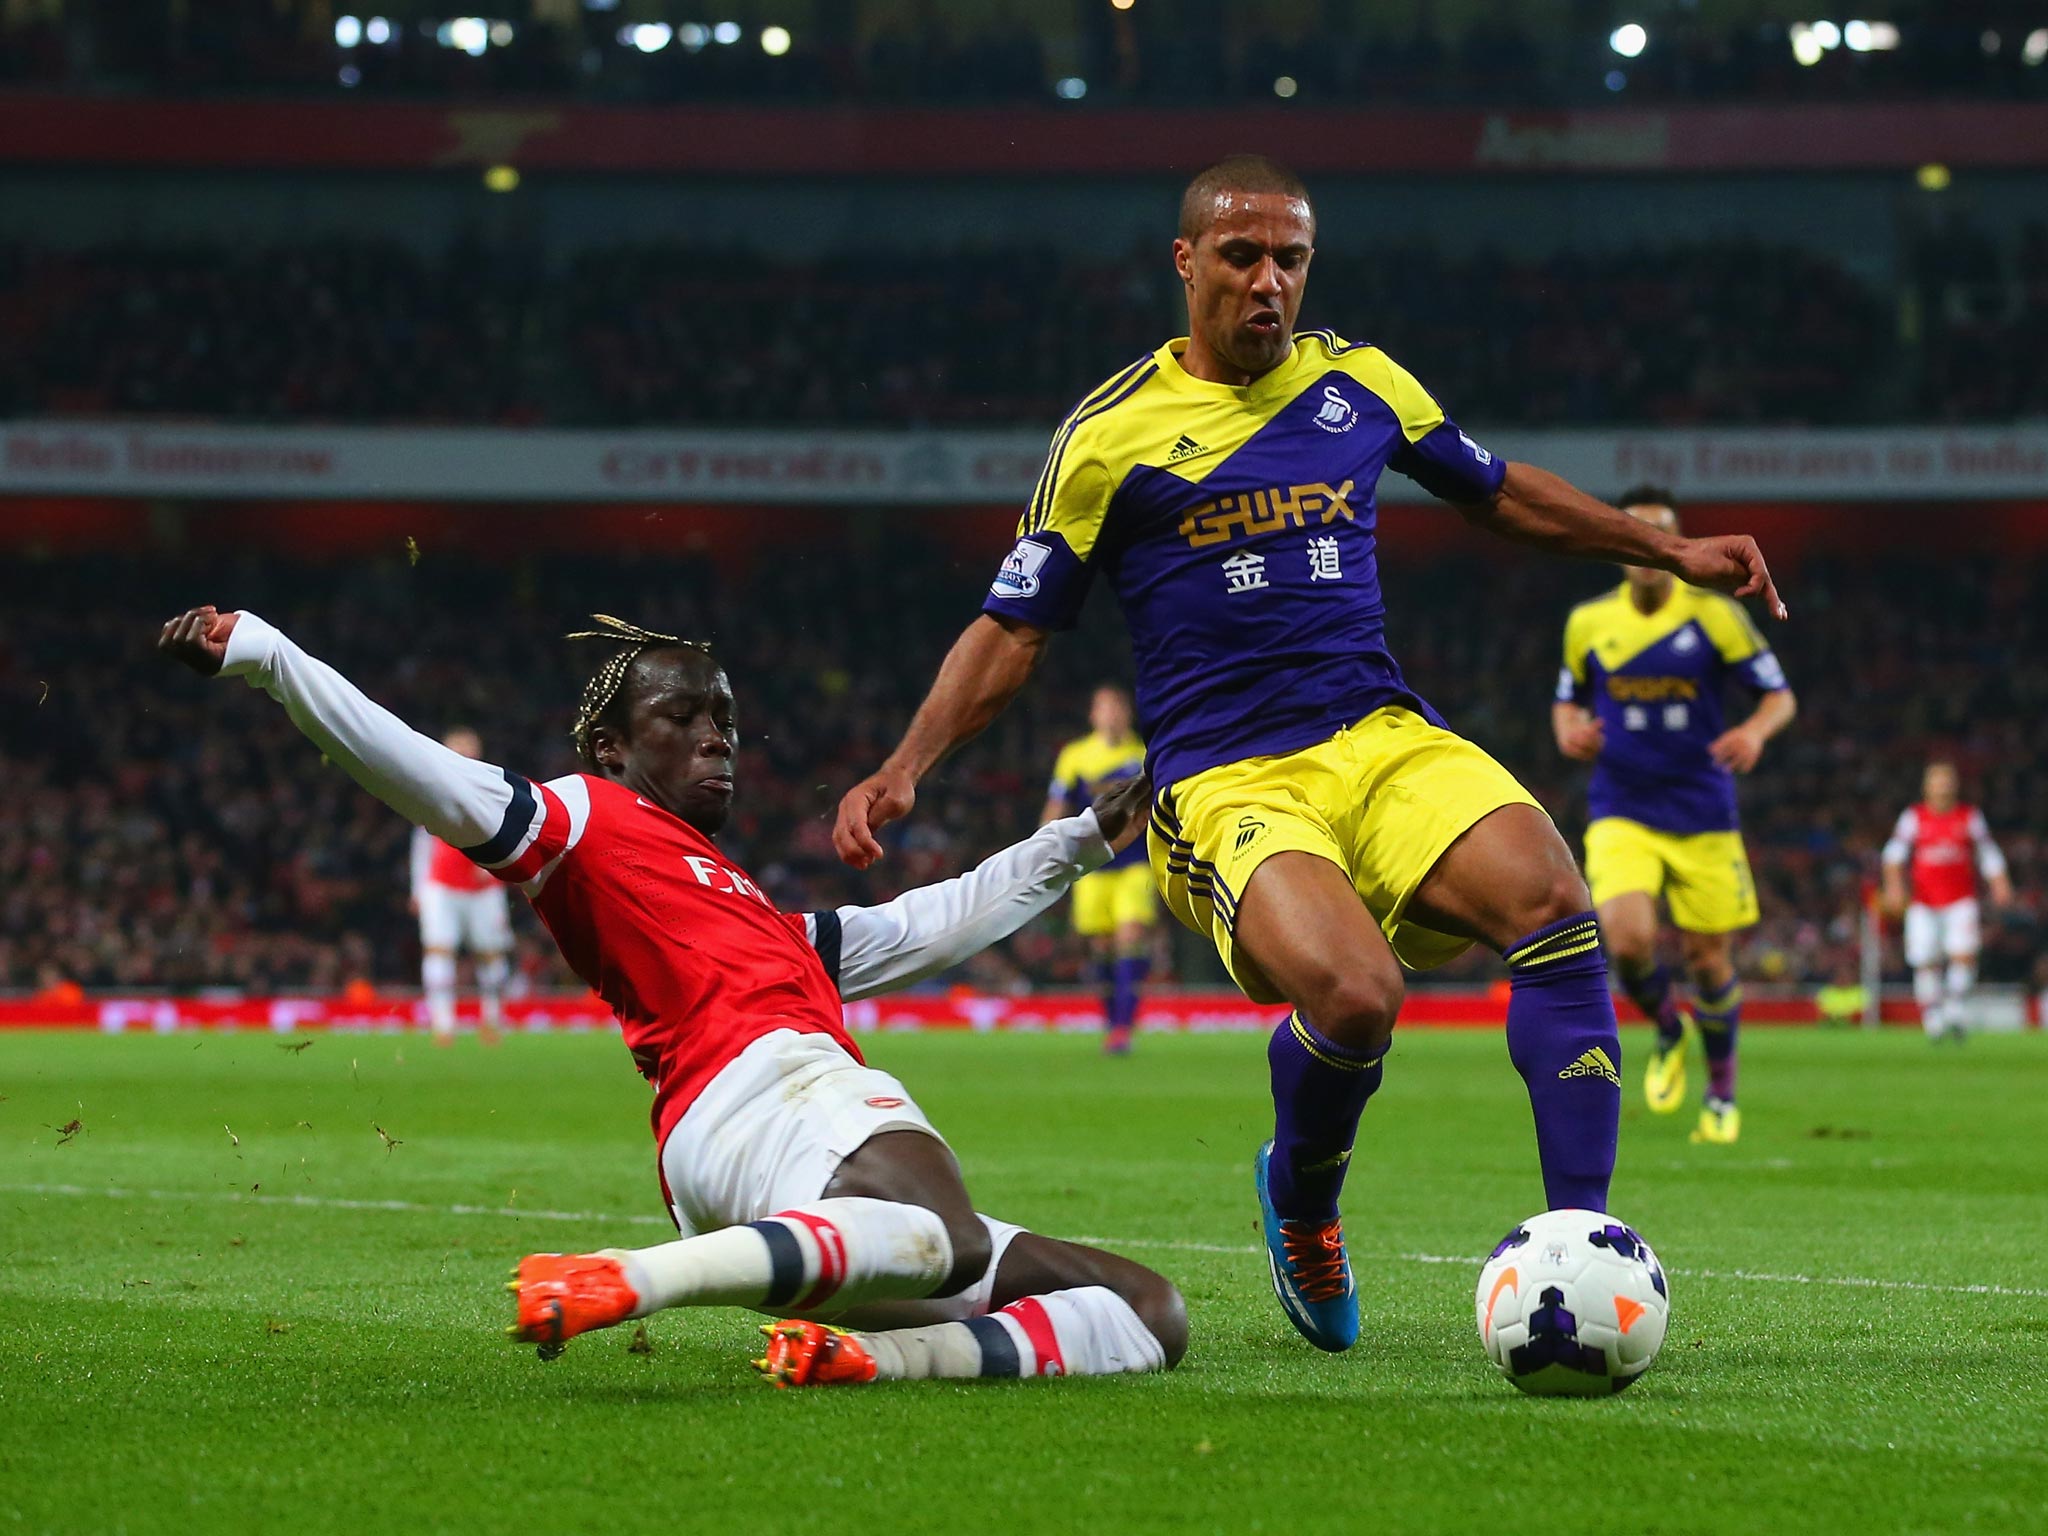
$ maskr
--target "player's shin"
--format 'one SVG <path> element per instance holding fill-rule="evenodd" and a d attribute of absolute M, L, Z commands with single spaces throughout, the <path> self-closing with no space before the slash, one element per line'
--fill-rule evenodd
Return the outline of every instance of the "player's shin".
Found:
<path fill-rule="evenodd" d="M 1112 1029 L 1128 1030 L 1134 1026 L 1142 984 L 1149 972 L 1149 958 L 1141 954 L 1119 956 L 1114 962 L 1110 992 L 1109 1023 Z"/>
<path fill-rule="evenodd" d="M 510 971 L 508 956 L 502 952 L 481 954 L 475 962 L 475 977 L 479 993 L 481 1022 L 486 1028 L 495 1029 L 503 1024 L 503 998 Z"/>
<path fill-rule="evenodd" d="M 1590 911 L 1546 926 L 1512 945 L 1504 952 L 1512 980 L 1506 1032 L 1510 1057 L 1528 1085 L 1548 1206 L 1605 1210 L 1617 1147 L 1621 1091 L 1618 1029 L 1595 917 Z"/>
<path fill-rule="evenodd" d="M 1967 1001 L 1976 981 L 1976 968 L 1973 960 L 1951 958 L 1946 969 L 1944 991 L 1944 1007 L 1945 1021 L 1950 1028 L 1961 1031 L 1965 1023 Z"/>
<path fill-rule="evenodd" d="M 1624 990 L 1634 1004 L 1655 1027 L 1660 1049 L 1669 1049 L 1680 1041 L 1682 1034 L 1682 1016 L 1670 968 L 1660 962 L 1633 972 L 1625 962 L 1617 962 L 1616 972 Z"/>
<path fill-rule="evenodd" d="M 1939 1039 L 1946 1028 L 1947 1016 L 1944 998 L 1943 976 L 1940 969 L 1934 966 L 1920 966 L 1914 972 L 1914 995 L 1921 1014 L 1924 1030 L 1929 1038 Z"/>
<path fill-rule="evenodd" d="M 794 1312 L 838 1311 L 867 1302 L 924 1298 L 938 1289 L 953 1269 L 953 1248 L 943 1219 L 925 1207 L 861 1197 L 826 1198 L 755 1222 L 639 1250 L 613 1252 L 639 1300 L 631 1315 L 643 1316 L 663 1308 L 694 1305 L 733 1305 Z"/>
<path fill-rule="evenodd" d="M 1267 1174 L 1274 1211 L 1284 1220 L 1334 1220 L 1363 1108 L 1382 1082 L 1384 1053 L 1366 1054 L 1346 1049 L 1325 1037 L 1297 1010 L 1281 1023 L 1269 1041 L 1268 1057 L 1276 1119 L 1273 1153 Z"/>
<path fill-rule="evenodd" d="M 1737 1063 L 1737 1041 L 1743 992 L 1740 980 L 1732 975 L 1717 992 L 1699 991 L 1695 1016 L 1709 1073 L 1707 1097 L 1731 1104 L 1735 1098 Z"/>
<path fill-rule="evenodd" d="M 431 1028 L 435 1035 L 445 1039 L 453 1034 L 456 1022 L 455 1011 L 457 964 L 454 954 L 431 950 L 422 958 L 422 983 Z"/>
<path fill-rule="evenodd" d="M 1157 1371 L 1167 1367 L 1165 1350 L 1127 1301 L 1107 1287 L 1091 1285 L 1023 1299 L 995 1313 L 963 1321 L 858 1336 L 877 1364 L 876 1380 L 1093 1375 Z"/>

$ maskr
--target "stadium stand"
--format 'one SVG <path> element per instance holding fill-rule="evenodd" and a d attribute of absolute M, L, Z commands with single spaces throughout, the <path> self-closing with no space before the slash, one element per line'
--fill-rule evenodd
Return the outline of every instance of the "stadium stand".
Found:
<path fill-rule="evenodd" d="M 322 772 L 285 717 L 161 668 L 148 653 L 149 620 L 210 596 L 262 610 L 426 731 L 474 722 L 490 755 L 541 776 L 574 770 L 566 733 L 582 662 L 557 636 L 593 607 L 712 637 L 734 675 L 745 739 L 741 795 L 728 843 L 787 908 L 883 898 L 902 886 L 945 875 L 1020 834 L 1035 813 L 1052 753 L 1083 716 L 1088 688 L 1124 654 L 1113 615 L 1099 602 L 1008 716 L 927 788 L 876 879 L 851 874 L 831 854 L 830 814 L 840 790 L 886 750 L 982 582 L 985 566 L 902 538 L 880 560 L 817 546 L 734 572 L 700 559 L 323 562 L 223 551 L 7 560 L 0 600 L 0 987 L 336 988 L 355 978 L 405 985 L 416 971 L 414 927 L 405 907 L 406 827 L 335 772 Z M 1750 976 L 1816 985 L 1853 961 L 1863 890 L 1888 821 L 1869 809 L 1908 800 L 1926 750 L 1954 751 L 2013 863 L 2021 907 L 1989 926 L 1984 969 L 1991 979 L 2024 978 L 2048 910 L 2048 802 L 2027 766 L 2048 757 L 2048 680 L 1992 663 L 2047 643 L 2048 564 L 1833 555 L 1810 558 L 1797 575 L 1802 620 L 1773 636 L 1801 693 L 1803 716 L 1744 786 L 1745 815 L 1766 915 L 1741 957 Z M 1600 573 L 1530 558 L 1488 561 L 1486 623 L 1444 625 L 1475 579 L 1471 554 L 1405 559 L 1395 539 L 1387 546 L 1392 641 L 1416 687 L 1527 781 L 1570 829 L 1581 825 L 1581 775 L 1556 756 L 1546 719 L 1555 640 L 1567 604 L 1600 588 Z M 1055 919 L 979 962 L 972 979 L 996 990 L 1076 980 L 1078 959 Z M 536 985 L 560 980 L 551 951 L 524 924 L 521 962 Z M 1187 947 L 1182 974 L 1205 980 L 1205 952 Z M 1476 955 L 1452 973 L 1470 980 L 1494 964 Z"/>
<path fill-rule="evenodd" d="M 1106 260 L 1045 250 L 957 250 L 908 262 L 893 253 L 773 261 L 735 250 L 673 244 L 612 245 L 578 254 L 556 275 L 519 244 L 466 239 L 429 258 L 392 240 L 352 238 L 276 245 L 126 244 L 75 251 L 0 245 L 0 415 L 157 415 L 246 420 L 656 424 L 881 424 L 1053 422 L 1081 389 L 1183 326 L 1178 288 L 1156 251 Z M 1496 250 L 1453 256 L 1416 242 L 1321 254 L 1305 321 L 1383 344 L 1474 425 L 1773 423 L 1828 425 L 1926 416 L 1949 421 L 1997 420 L 2048 409 L 2048 383 L 2035 363 L 2048 339 L 2048 225 L 2036 222 L 2000 238 L 1960 215 L 1921 232 L 1899 291 L 1882 291 L 1825 253 L 1745 240 L 1518 258 Z"/>

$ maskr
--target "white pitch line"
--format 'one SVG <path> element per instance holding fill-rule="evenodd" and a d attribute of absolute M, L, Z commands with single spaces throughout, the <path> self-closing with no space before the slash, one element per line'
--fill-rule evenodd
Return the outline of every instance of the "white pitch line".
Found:
<path fill-rule="evenodd" d="M 667 1217 L 643 1213 L 625 1214 L 462 1204 L 436 1205 L 398 1200 L 377 1200 L 307 1195 L 270 1195 L 239 1191 L 182 1191 L 35 1183 L 0 1185 L 0 1193 L 134 1199 L 174 1203 L 205 1201 L 250 1205 L 399 1213 L 447 1217 L 484 1217 L 593 1225 L 624 1224 L 672 1227 Z M 2011 1287 L 1992 1284 L 1950 1284 L 1853 1276 L 1818 1276 L 1757 1271 L 1672 1268 L 1669 1273 L 1686 1278 L 1745 1283 L 1907 1291 L 1920 1293 L 2048 1299 L 2048 1289 Z M 1108 1249 L 1137 1249 L 1251 1257 L 1264 1251 L 1254 1244 L 1231 1245 L 1182 1240 L 1075 1236 L 1070 1241 Z M 1478 1256 L 1405 1252 L 1388 1255 L 1360 1254 L 1359 1259 L 1434 1265 L 1476 1266 L 1484 1261 Z"/>

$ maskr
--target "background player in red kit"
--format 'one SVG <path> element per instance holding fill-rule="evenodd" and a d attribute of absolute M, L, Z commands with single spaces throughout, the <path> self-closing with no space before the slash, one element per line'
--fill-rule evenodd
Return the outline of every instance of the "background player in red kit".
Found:
<path fill-rule="evenodd" d="M 1041 1237 L 976 1214 L 952 1152 L 895 1078 L 867 1067 L 843 1027 L 841 1001 L 896 988 L 957 963 L 1045 909 L 1135 832 L 1147 785 L 1124 785 L 1079 816 L 1054 822 L 960 878 L 912 891 L 880 907 L 785 915 L 713 843 L 733 798 L 737 735 L 731 686 L 705 648 L 599 616 L 595 638 L 613 649 L 583 690 L 575 743 L 588 771 L 541 783 L 460 755 L 409 728 L 258 616 L 203 607 L 168 622 L 158 647 L 200 673 L 239 676 L 279 700 L 302 731 L 364 788 L 527 895 L 571 966 L 613 1009 L 638 1067 L 650 1081 L 664 1192 L 682 1238 L 646 1249 L 529 1256 L 518 1268 L 515 1337 L 554 1353 L 570 1336 L 678 1305 L 735 1305 L 809 1319 L 773 1325 L 762 1369 L 780 1385 L 917 1377 L 1101 1374 L 1169 1368 L 1186 1348 L 1184 1304 L 1166 1279 L 1119 1256 Z M 842 1333 L 823 1318 L 887 1330 Z"/>
<path fill-rule="evenodd" d="M 2013 899 L 2006 864 L 1978 808 L 1960 802 L 1958 771 L 1947 761 L 1932 761 L 1925 770 L 1922 801 L 1902 812 L 1882 853 L 1885 904 L 1894 915 L 1903 912 L 1906 959 L 1914 971 L 1915 993 L 1929 1039 L 1963 1038 L 1964 1008 L 1975 981 L 1979 936 L 1978 875 L 1982 876 L 1994 906 L 2005 906 Z"/>
<path fill-rule="evenodd" d="M 442 1046 L 453 1042 L 456 1024 L 457 952 L 466 947 L 471 954 L 479 1000 L 479 1036 L 490 1044 L 498 1037 L 512 941 L 506 888 L 451 845 L 416 826 L 410 850 L 411 905 L 419 922 L 422 953 L 422 987 L 434 1040 Z M 481 740 L 473 729 L 458 725 L 443 736 L 443 746 L 471 760 L 481 759 Z"/>

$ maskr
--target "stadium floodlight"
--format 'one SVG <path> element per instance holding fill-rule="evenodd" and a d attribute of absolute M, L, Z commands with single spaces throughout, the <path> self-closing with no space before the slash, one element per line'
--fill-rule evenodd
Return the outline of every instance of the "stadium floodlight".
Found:
<path fill-rule="evenodd" d="M 1980 45 L 1984 54 L 1988 56 L 1996 56 L 2000 51 L 2002 44 L 2002 39 L 1998 31 L 1986 29 L 1980 36 Z"/>
<path fill-rule="evenodd" d="M 361 75 L 360 70 L 352 64 L 339 69 L 337 77 L 341 86 L 345 88 L 353 88 L 360 83 Z"/>
<path fill-rule="evenodd" d="M 509 47 L 514 38 L 514 27 L 509 21 L 495 20 L 489 23 L 489 42 L 495 47 Z"/>
<path fill-rule="evenodd" d="M 508 164 L 496 164 L 487 168 L 483 174 L 483 184 L 490 191 L 497 193 L 510 193 L 519 187 L 521 180 L 519 170 Z"/>
<path fill-rule="evenodd" d="M 773 57 L 780 57 L 788 53 L 792 45 L 792 37 L 788 28 L 778 25 L 770 25 L 763 28 L 760 34 L 760 44 L 763 52 Z"/>
<path fill-rule="evenodd" d="M 1843 24 L 1842 34 L 1844 44 L 1851 52 L 1862 53 L 1871 51 L 1870 32 L 1870 25 L 1866 20 L 1853 19 Z"/>
<path fill-rule="evenodd" d="M 1623 58 L 1633 59 L 1639 57 L 1647 46 L 1648 34 L 1645 27 L 1635 22 L 1629 22 L 1617 27 L 1610 35 L 1609 44 L 1612 51 Z"/>
<path fill-rule="evenodd" d="M 372 16 L 364 27 L 364 37 L 370 44 L 381 46 L 389 44 L 394 36 L 392 25 L 387 18 L 380 16 Z"/>
<path fill-rule="evenodd" d="M 686 51 L 696 53 L 708 46 L 711 37 L 710 28 L 700 22 L 685 22 L 678 25 L 675 30 L 675 40 Z"/>
<path fill-rule="evenodd" d="M 1135 0 L 1110 0 L 1111 8 L 1121 11 L 1128 11 L 1134 8 Z"/>
<path fill-rule="evenodd" d="M 1796 62 L 1802 66 L 1810 67 L 1818 64 L 1823 56 L 1824 50 L 1811 25 L 1802 22 L 1791 25 L 1788 33 L 1791 49 Z"/>
<path fill-rule="evenodd" d="M 584 9 L 593 12 L 607 12 L 616 10 L 619 4 L 619 0 L 583 0 Z"/>
<path fill-rule="evenodd" d="M 1951 184 L 1952 176 L 1949 168 L 1944 163 L 1930 162 L 1919 167 L 1916 173 L 1916 182 L 1923 191 L 1938 192 L 1946 190 Z"/>
<path fill-rule="evenodd" d="M 738 22 L 730 20 L 716 22 L 711 31 L 713 41 L 722 46 L 730 46 L 739 42 L 743 30 Z"/>
<path fill-rule="evenodd" d="M 2040 28 L 2029 33 L 2024 42 L 2022 49 L 2022 61 L 2029 66 L 2038 66 L 2048 59 L 2048 28 Z"/>
<path fill-rule="evenodd" d="M 1841 45 L 1843 38 L 1841 28 L 1832 21 L 1823 19 L 1811 23 L 1811 33 L 1822 49 L 1832 51 Z"/>
<path fill-rule="evenodd" d="M 1626 73 L 1618 69 L 1613 69 L 1608 71 L 1604 77 L 1603 84 L 1609 92 L 1618 93 L 1625 89 L 1627 82 Z"/>
<path fill-rule="evenodd" d="M 1896 24 L 1888 21 L 1874 21 L 1869 23 L 1870 51 L 1893 51 L 1899 48 L 1901 41 L 1901 33 Z"/>
<path fill-rule="evenodd" d="M 353 49 L 362 41 L 364 29 L 361 19 L 353 15 L 342 15 L 336 19 L 334 26 L 334 38 L 336 45 L 344 49 Z"/>
<path fill-rule="evenodd" d="M 673 35 L 672 29 L 667 23 L 634 23 L 621 29 L 617 37 L 621 44 L 647 54 L 658 52 L 669 44 Z"/>
<path fill-rule="evenodd" d="M 1297 80 L 1289 75 L 1281 75 L 1273 81 L 1273 93 L 1281 99 L 1291 99 L 1298 94 L 1299 88 Z"/>
<path fill-rule="evenodd" d="M 442 23 L 435 33 L 436 39 L 441 46 L 462 51 L 473 57 L 482 55 L 489 46 L 489 24 L 481 17 L 456 17 Z"/>
<path fill-rule="evenodd" d="M 1083 78 L 1069 75 L 1058 80 L 1054 86 L 1055 94 L 1064 100 L 1079 100 L 1086 96 L 1087 84 Z"/>

